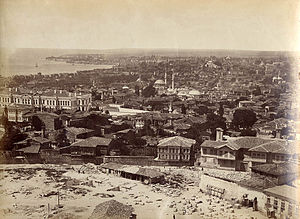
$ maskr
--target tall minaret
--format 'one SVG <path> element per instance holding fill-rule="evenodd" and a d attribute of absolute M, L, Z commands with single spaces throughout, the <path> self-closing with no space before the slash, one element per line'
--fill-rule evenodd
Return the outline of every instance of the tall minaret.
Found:
<path fill-rule="evenodd" d="M 176 89 L 175 88 L 175 77 L 174 70 L 172 70 L 172 90 Z"/>
<path fill-rule="evenodd" d="M 165 82 L 164 80 L 165 83 L 165 86 L 167 86 L 167 73 L 165 68 L 165 73 L 164 78 Z"/>

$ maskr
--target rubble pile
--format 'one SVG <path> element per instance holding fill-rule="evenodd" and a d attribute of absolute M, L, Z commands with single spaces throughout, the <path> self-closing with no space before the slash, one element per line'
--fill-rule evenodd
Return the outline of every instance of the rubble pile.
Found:
<path fill-rule="evenodd" d="M 89 174 L 96 174 L 100 172 L 100 171 L 96 165 L 91 163 L 88 163 L 83 165 L 79 168 L 78 172 L 80 173 Z"/>
<path fill-rule="evenodd" d="M 122 219 L 129 218 L 134 210 L 132 206 L 126 205 L 114 200 L 108 200 L 110 201 L 103 202 L 96 206 L 90 217 L 91 219 L 94 218 L 99 218 L 103 219 L 114 218 Z"/>
<path fill-rule="evenodd" d="M 156 193 L 162 193 L 168 196 L 169 197 L 179 197 L 182 193 L 181 189 L 182 190 L 184 189 L 182 186 L 178 187 L 174 187 L 175 184 L 172 185 L 168 184 L 161 185 L 159 184 L 152 184 L 151 187 L 153 188 L 150 190 Z"/>
<path fill-rule="evenodd" d="M 207 169 L 206 171 L 205 169 L 205 174 L 206 174 L 213 177 L 229 180 L 233 182 L 238 182 L 250 179 L 251 177 L 250 173 L 248 172 L 243 172 L 237 171 L 239 172 L 232 171 L 228 171 L 213 169 Z"/>

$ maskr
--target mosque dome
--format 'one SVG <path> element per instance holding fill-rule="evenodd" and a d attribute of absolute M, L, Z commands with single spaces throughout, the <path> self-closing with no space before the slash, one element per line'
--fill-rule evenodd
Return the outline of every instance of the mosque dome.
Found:
<path fill-rule="evenodd" d="M 198 96 L 202 94 L 197 90 L 191 90 L 190 92 L 189 90 L 189 95 L 196 96 Z"/>
<path fill-rule="evenodd" d="M 163 80 L 159 79 L 160 80 L 156 80 L 154 84 L 155 85 L 164 85 L 165 84 Z"/>

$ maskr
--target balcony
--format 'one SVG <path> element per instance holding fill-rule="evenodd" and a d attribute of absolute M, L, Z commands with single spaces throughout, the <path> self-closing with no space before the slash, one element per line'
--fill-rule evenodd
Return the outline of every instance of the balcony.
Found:
<path fill-rule="evenodd" d="M 221 155 L 219 155 L 221 154 L 217 155 L 218 160 L 219 159 L 234 160 L 235 160 L 235 155 L 234 155 L 230 153 L 226 153 Z"/>

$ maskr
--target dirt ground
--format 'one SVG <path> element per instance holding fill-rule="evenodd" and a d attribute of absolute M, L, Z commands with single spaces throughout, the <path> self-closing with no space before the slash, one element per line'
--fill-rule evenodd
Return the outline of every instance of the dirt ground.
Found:
<path fill-rule="evenodd" d="M 259 212 L 253 212 L 251 208 L 236 208 L 229 202 L 208 196 L 200 192 L 196 182 L 199 177 L 199 172 L 182 168 L 171 168 L 167 170 L 162 167 L 162 171 L 177 172 L 184 173 L 188 175 L 192 175 L 195 179 L 187 179 L 181 189 L 170 185 L 146 185 L 140 182 L 118 177 L 100 172 L 96 169 L 82 168 L 82 166 L 68 165 L 29 164 L 27 165 L 0 165 L 0 174 L 1 178 L 0 191 L 1 196 L 0 211 L 0 218 L 88 218 L 94 209 L 98 204 L 111 199 L 114 199 L 125 204 L 132 205 L 138 218 L 147 219 L 159 218 L 166 219 L 168 218 L 173 219 L 174 214 L 176 219 L 207 218 L 234 218 L 238 219 L 247 218 L 255 218 L 260 219 L 266 217 Z M 66 217 L 58 217 L 64 215 Z"/>

